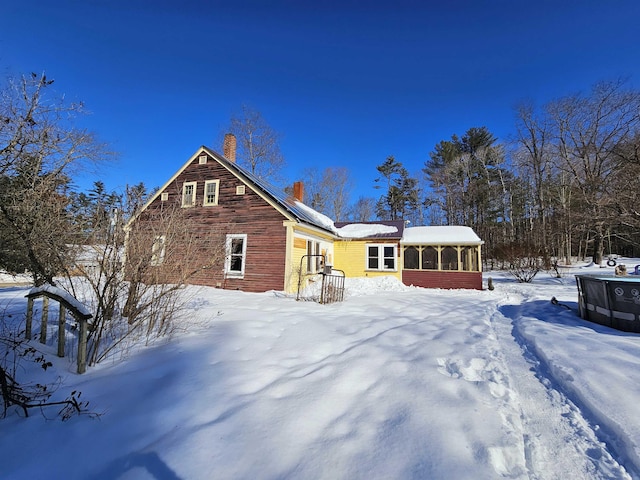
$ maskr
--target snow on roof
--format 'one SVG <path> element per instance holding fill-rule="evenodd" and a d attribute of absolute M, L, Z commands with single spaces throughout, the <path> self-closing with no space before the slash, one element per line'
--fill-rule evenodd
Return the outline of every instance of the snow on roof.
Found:
<path fill-rule="evenodd" d="M 354 223 L 345 225 L 337 229 L 338 236 L 345 238 L 362 238 L 375 236 L 383 234 L 390 234 L 398 232 L 397 227 L 387 225 L 370 223 L 366 224 L 360 223 Z"/>
<path fill-rule="evenodd" d="M 419 244 L 442 245 L 478 245 L 484 243 L 470 227 L 462 226 L 422 226 L 418 227 L 413 227 L 405 228 L 401 244 Z"/>
<path fill-rule="evenodd" d="M 326 216 L 309 207 L 303 203 L 296 200 L 294 203 L 296 207 L 306 214 L 315 224 L 335 233 L 337 233 L 337 230 L 334 224 L 333 220 Z"/>

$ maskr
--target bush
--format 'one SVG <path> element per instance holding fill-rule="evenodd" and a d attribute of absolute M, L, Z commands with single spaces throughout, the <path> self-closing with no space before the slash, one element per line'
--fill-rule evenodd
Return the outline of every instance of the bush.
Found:
<path fill-rule="evenodd" d="M 520 283 L 530 283 L 540 271 L 546 267 L 550 262 L 541 248 L 525 243 L 513 242 L 513 243 L 502 245 L 496 248 L 496 259 L 502 262 L 508 272 Z"/>

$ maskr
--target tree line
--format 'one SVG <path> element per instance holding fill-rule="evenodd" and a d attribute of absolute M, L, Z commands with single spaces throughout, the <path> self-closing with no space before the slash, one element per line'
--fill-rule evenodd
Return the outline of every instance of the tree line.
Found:
<path fill-rule="evenodd" d="M 485 127 L 473 127 L 435 145 L 418 172 L 412 173 L 391 154 L 375 166 L 378 175 L 373 186 L 381 192 L 378 197 L 349 198 L 355 183 L 347 167 L 307 168 L 302 172 L 305 182 L 305 203 L 337 221 L 405 220 L 412 225 L 464 225 L 472 227 L 485 242 L 484 259 L 501 261 L 513 255 L 533 256 L 570 263 L 572 258 L 591 255 L 597 263 L 608 253 L 639 255 L 640 210 L 635 199 L 640 186 L 640 93 L 623 81 L 597 83 L 589 92 L 555 99 L 540 107 L 524 102 L 515 109 L 514 135 L 502 142 Z M 10 79 L 1 92 L 0 118 L 0 268 L 15 272 L 29 270 L 39 282 L 51 282 L 73 253 L 71 246 L 105 239 L 116 223 L 130 217 L 145 201 L 149 193 L 144 183 L 127 187 L 123 193 L 110 192 L 101 181 L 87 191 L 79 192 L 72 186 L 77 170 L 114 158 L 114 153 L 92 133 L 75 127 L 74 120 L 84 112 L 82 103 L 66 103 L 49 92 L 53 82 L 43 74 Z M 238 162 L 258 177 L 279 185 L 285 184 L 282 173 L 285 165 L 278 134 L 255 109 L 243 106 L 225 129 L 238 137 Z"/>
<path fill-rule="evenodd" d="M 588 93 L 565 96 L 538 107 L 530 103 L 521 103 L 515 110 L 515 133 L 506 141 L 501 142 L 484 126 L 470 128 L 460 136 L 453 134 L 450 139 L 441 141 L 433 148 L 418 175 L 410 175 L 401 162 L 390 156 L 376 167 L 379 174 L 375 185 L 383 191 L 379 198 L 361 198 L 339 211 L 330 204 L 339 185 L 350 182 L 348 172 L 329 169 L 316 182 L 311 175 L 314 206 L 324 213 L 354 221 L 404 219 L 415 225 L 464 225 L 472 227 L 485 242 L 485 261 L 508 261 L 516 257 L 538 257 L 547 264 L 559 261 L 570 264 L 573 258 L 591 256 L 596 264 L 607 254 L 640 255 L 640 207 L 636 199 L 640 188 L 640 91 L 630 88 L 625 81 L 599 82 Z"/>

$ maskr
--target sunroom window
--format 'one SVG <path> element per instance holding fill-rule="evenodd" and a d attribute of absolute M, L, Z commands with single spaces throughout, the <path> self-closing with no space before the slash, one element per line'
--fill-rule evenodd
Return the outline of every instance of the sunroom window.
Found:
<path fill-rule="evenodd" d="M 442 249 L 441 256 L 442 266 L 442 270 L 458 270 L 458 253 L 457 248 L 451 246 L 447 246 Z"/>
<path fill-rule="evenodd" d="M 419 269 L 420 261 L 419 256 L 420 258 L 420 252 L 418 247 L 412 246 L 408 246 L 410 247 L 405 247 L 404 252 L 404 268 L 408 270 L 415 270 Z"/>

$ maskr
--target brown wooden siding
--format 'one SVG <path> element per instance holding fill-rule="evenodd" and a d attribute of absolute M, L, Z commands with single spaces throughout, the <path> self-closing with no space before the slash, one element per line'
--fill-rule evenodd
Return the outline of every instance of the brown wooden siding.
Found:
<path fill-rule="evenodd" d="M 405 285 L 411 285 L 429 288 L 433 288 L 456 289 L 461 288 L 482 290 L 482 272 L 476 272 L 431 271 L 423 270 L 404 270 L 402 273 L 402 280 Z"/>
<path fill-rule="evenodd" d="M 244 183 L 210 156 L 206 164 L 199 164 L 198 155 L 171 184 L 162 191 L 168 193 L 168 200 L 163 202 L 160 195 L 149 205 L 138 221 L 143 223 L 153 217 L 154 212 L 175 209 L 189 224 L 191 229 L 198 232 L 198 236 L 203 238 L 231 234 L 247 234 L 247 242 L 245 270 L 244 278 L 223 278 L 223 263 L 200 271 L 191 277 L 188 283 L 197 285 L 214 286 L 253 292 L 283 289 L 285 276 L 286 232 L 283 222 L 285 216 L 247 186 L 244 195 L 236 195 L 236 187 Z M 219 180 L 218 205 L 212 206 L 203 206 L 204 186 L 206 180 Z M 197 182 L 196 197 L 196 207 L 181 207 L 183 182 Z M 197 265 L 198 259 L 189 259 Z M 206 258 L 202 257 L 202 264 L 206 263 Z"/>

